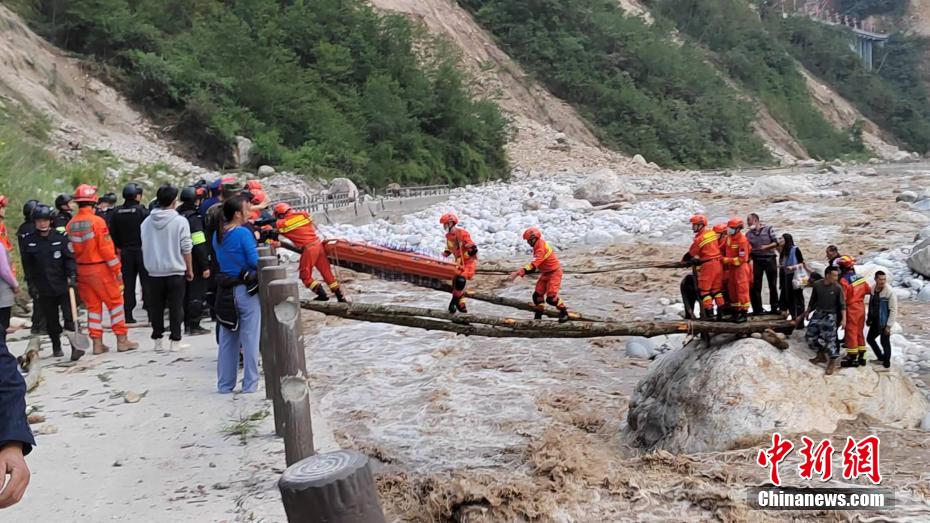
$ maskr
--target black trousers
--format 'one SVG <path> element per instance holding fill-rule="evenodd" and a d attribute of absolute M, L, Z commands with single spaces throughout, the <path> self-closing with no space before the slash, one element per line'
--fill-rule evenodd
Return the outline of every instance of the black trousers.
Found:
<path fill-rule="evenodd" d="M 884 327 L 874 324 L 869 326 L 867 334 L 867 342 L 871 347 L 877 358 L 886 364 L 890 364 L 891 356 L 891 352 L 890 335 L 884 335 Z M 877 338 L 880 339 L 881 346 L 883 350 L 880 350 L 876 340 Z"/>
<path fill-rule="evenodd" d="M 62 330 L 62 326 L 58 318 L 64 318 L 64 328 L 70 331 L 75 331 L 70 305 L 70 300 L 68 294 L 55 295 L 38 296 L 35 303 L 35 307 L 44 319 L 47 327 L 47 333 L 53 341 L 61 336 Z M 61 316 L 58 315 L 61 310 Z"/>
<path fill-rule="evenodd" d="M 752 257 L 753 265 L 753 283 L 750 292 L 750 300 L 753 312 L 759 314 L 762 310 L 762 285 L 763 275 L 767 280 L 769 292 L 771 311 L 778 310 L 778 280 L 777 276 L 778 272 L 777 261 L 775 256 L 767 257 Z"/>
<path fill-rule="evenodd" d="M 33 333 L 46 332 L 45 317 L 41 312 L 40 308 L 38 305 L 38 294 L 33 289 L 29 289 L 29 295 L 33 300 L 33 307 L 31 317 L 32 325 L 31 332 Z"/>
<path fill-rule="evenodd" d="M 130 322 L 134 320 L 133 311 L 136 306 L 136 283 L 137 277 L 140 281 L 142 294 L 143 308 L 147 309 L 149 304 L 148 273 L 144 266 L 143 259 L 143 252 L 139 249 L 125 249 L 120 252 L 124 288 L 123 293 L 126 320 Z"/>
<path fill-rule="evenodd" d="M 180 276 L 148 277 L 149 293 L 148 311 L 152 329 L 152 339 L 161 339 L 165 331 L 164 322 L 164 310 L 168 309 L 169 317 L 170 339 L 174 341 L 181 341 L 181 332 L 184 316 L 184 305 L 186 286 L 186 277 Z"/>
<path fill-rule="evenodd" d="M 0 330 L 1 328 L 5 339 L 7 329 L 8 329 L 10 324 L 12 307 L 5 307 L 0 309 Z"/>
<path fill-rule="evenodd" d="M 804 296 L 803 289 L 794 289 L 793 284 L 793 273 L 789 274 L 782 268 L 779 269 L 780 277 L 780 283 L 779 308 L 783 311 L 787 311 L 790 315 L 792 319 L 797 319 L 802 316 L 805 309 Z"/>
<path fill-rule="evenodd" d="M 209 281 L 198 275 L 191 281 L 186 283 L 185 316 L 185 325 L 189 328 L 194 327 L 198 327 L 203 314 L 204 301 Z"/>

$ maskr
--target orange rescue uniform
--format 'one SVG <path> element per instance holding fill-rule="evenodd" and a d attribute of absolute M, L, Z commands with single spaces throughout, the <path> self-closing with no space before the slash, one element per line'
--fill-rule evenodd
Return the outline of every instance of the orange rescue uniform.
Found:
<path fill-rule="evenodd" d="M 724 278 L 727 282 L 730 303 L 735 311 L 748 311 L 750 307 L 750 291 L 752 276 L 752 267 L 750 258 L 751 246 L 743 232 L 741 231 L 727 237 L 725 251 L 723 255 L 722 262 L 725 269 Z"/>
<path fill-rule="evenodd" d="M 866 315 L 866 310 L 864 300 L 865 296 L 871 294 L 871 289 L 865 278 L 854 273 L 842 275 L 840 282 L 843 289 L 846 302 L 846 314 L 845 343 L 847 350 L 847 356 L 858 356 L 866 352 L 866 344 L 864 336 L 864 330 Z"/>
<path fill-rule="evenodd" d="M 444 254 L 446 256 L 454 256 L 457 265 L 458 275 L 466 280 L 470 280 L 475 276 L 477 267 L 477 254 L 469 254 L 475 252 L 476 246 L 470 235 L 465 229 L 456 226 L 446 233 L 446 248 Z M 452 284 L 452 295 L 457 301 L 460 307 L 464 307 L 465 282 L 459 280 L 453 279 Z"/>
<path fill-rule="evenodd" d="M 295 211 L 276 221 L 276 229 L 303 251 L 301 255 L 299 266 L 299 276 L 304 285 L 316 292 L 321 283 L 313 278 L 313 269 L 317 268 L 327 285 L 334 291 L 338 290 L 340 286 L 334 275 L 330 264 L 326 256 L 322 243 L 317 235 L 312 218 L 308 213 L 301 211 Z"/>
<path fill-rule="evenodd" d="M 16 267 L 12 262 L 12 251 L 13 247 L 8 235 L 7 227 L 6 226 L 5 221 L 0 221 L 0 241 L 6 248 L 9 253 L 10 259 L 10 266 L 11 272 L 15 278 L 17 274 Z"/>
<path fill-rule="evenodd" d="M 705 226 L 696 235 L 688 253 L 693 258 L 698 257 L 702 262 L 697 268 L 698 287 L 703 308 L 707 311 L 713 312 L 714 302 L 721 308 L 724 304 L 722 289 L 723 270 L 721 262 L 721 257 L 718 234 L 711 229 Z"/>
<path fill-rule="evenodd" d="M 77 287 L 81 298 L 88 308 L 88 328 L 91 339 L 100 339 L 103 335 L 103 308 L 105 304 L 109 312 L 113 332 L 117 335 L 127 335 L 122 288 L 121 265 L 104 219 L 96 215 L 92 206 L 81 207 L 72 220 L 67 224 L 66 229 L 77 265 Z"/>
<path fill-rule="evenodd" d="M 539 238 L 533 246 L 534 260 L 522 269 L 524 273 L 541 272 L 536 284 L 533 296 L 534 303 L 538 311 L 542 311 L 544 307 L 544 298 L 549 304 L 561 309 L 565 309 L 565 304 L 558 295 L 563 275 L 563 270 L 560 262 L 553 249 L 543 238 Z"/>

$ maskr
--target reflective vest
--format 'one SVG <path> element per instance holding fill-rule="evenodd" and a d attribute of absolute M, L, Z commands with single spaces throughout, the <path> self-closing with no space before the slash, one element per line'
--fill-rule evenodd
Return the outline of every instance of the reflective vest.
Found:
<path fill-rule="evenodd" d="M 300 248 L 315 244 L 319 241 L 312 218 L 308 213 L 301 211 L 294 212 L 276 221 L 276 228 L 280 234 L 284 236 Z"/>
<path fill-rule="evenodd" d="M 116 253 L 115 248 L 105 221 L 96 215 L 92 207 L 81 207 L 77 214 L 66 226 L 66 231 L 78 266 L 85 265 L 106 264 L 115 275 L 121 271 L 121 265 Z"/>

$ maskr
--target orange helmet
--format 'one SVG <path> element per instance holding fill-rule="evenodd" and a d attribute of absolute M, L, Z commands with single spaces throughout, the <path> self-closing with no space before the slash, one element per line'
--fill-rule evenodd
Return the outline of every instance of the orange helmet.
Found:
<path fill-rule="evenodd" d="M 80 203 L 97 203 L 98 199 L 97 194 L 97 187 L 86 184 L 81 184 L 76 187 L 73 198 L 75 202 Z"/>
<path fill-rule="evenodd" d="M 727 226 L 731 228 L 740 228 L 744 227 L 744 222 L 742 218 L 737 217 L 733 217 L 728 221 Z"/>
<path fill-rule="evenodd" d="M 690 219 L 690 223 L 693 225 L 698 225 L 698 224 L 706 226 L 708 222 L 706 216 L 702 215 L 693 215 Z"/>
<path fill-rule="evenodd" d="M 251 189 L 252 198 L 250 202 L 253 205 L 261 205 L 267 201 L 267 196 L 265 192 L 260 189 Z"/>
<path fill-rule="evenodd" d="M 532 227 L 525 230 L 523 234 L 523 240 L 530 241 L 534 239 L 538 239 L 542 237 L 541 231 L 537 227 Z"/>
<path fill-rule="evenodd" d="M 837 262 L 837 265 L 843 270 L 848 270 L 854 267 L 856 260 L 852 256 L 846 255 L 842 255 Z"/>
<path fill-rule="evenodd" d="M 6 195 L 0 195 L 0 207 L 5 207 L 8 205 L 9 201 Z"/>
<path fill-rule="evenodd" d="M 719 223 L 719 224 L 714 225 L 713 229 L 715 233 L 721 234 L 725 233 L 727 230 L 727 224 L 723 223 Z"/>
<path fill-rule="evenodd" d="M 279 202 L 274 206 L 273 210 L 274 214 L 278 217 L 282 217 L 287 215 L 293 212 L 293 208 L 288 204 L 284 202 Z"/>
<path fill-rule="evenodd" d="M 248 180 L 245 185 L 245 189 L 255 193 L 255 191 L 263 191 L 263 186 L 259 180 Z"/>
<path fill-rule="evenodd" d="M 459 221 L 457 216 L 453 213 L 446 213 L 440 217 L 440 224 L 446 227 L 457 225 Z"/>

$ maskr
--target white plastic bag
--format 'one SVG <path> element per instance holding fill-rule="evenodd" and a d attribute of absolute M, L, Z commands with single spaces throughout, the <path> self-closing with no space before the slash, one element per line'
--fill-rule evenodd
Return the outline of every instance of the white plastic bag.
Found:
<path fill-rule="evenodd" d="M 802 289 L 808 286 L 809 278 L 809 274 L 803 266 L 796 269 L 793 274 L 792 281 L 792 285 L 794 289 Z"/>

